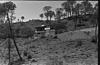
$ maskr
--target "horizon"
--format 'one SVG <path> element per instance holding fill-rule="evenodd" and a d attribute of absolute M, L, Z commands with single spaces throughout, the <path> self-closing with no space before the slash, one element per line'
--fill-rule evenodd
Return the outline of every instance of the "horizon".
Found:
<path fill-rule="evenodd" d="M 23 16 L 25 17 L 24 21 L 32 20 L 37 19 L 42 19 L 38 16 L 45 11 L 43 11 L 43 7 L 47 6 L 51 6 L 53 11 L 57 8 L 61 7 L 61 4 L 66 1 L 12 1 L 15 5 L 16 3 L 15 15 L 13 16 L 16 16 L 16 20 L 15 21 L 17 21 L 17 19 L 20 19 L 22 15 Z M 99 2 L 97 1 L 91 1 L 91 2 L 93 5 L 94 7 L 95 3 Z M 6 2 L 8 1 L 0 1 L 0 3 Z M 45 21 L 45 18 L 44 19 Z"/>

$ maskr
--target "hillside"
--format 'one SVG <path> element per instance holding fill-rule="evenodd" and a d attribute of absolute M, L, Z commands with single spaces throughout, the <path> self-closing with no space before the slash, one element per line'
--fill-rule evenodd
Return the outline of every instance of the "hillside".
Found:
<path fill-rule="evenodd" d="M 91 15 L 87 16 L 88 21 L 81 20 L 82 23 L 80 24 L 79 22 L 81 18 L 78 17 L 77 19 L 78 21 L 75 29 L 75 17 L 71 17 L 66 19 L 62 19 L 60 22 L 56 21 L 52 21 L 51 26 L 53 28 L 57 31 L 57 37 L 59 38 L 42 38 L 35 40 L 31 37 L 34 35 L 34 28 L 41 25 L 42 24 L 49 25 L 45 22 L 47 21 L 35 20 L 30 20 L 26 22 L 22 22 L 11 24 L 13 29 L 16 40 L 16 42 L 20 51 L 21 55 L 22 56 L 24 60 L 22 64 L 13 64 L 16 65 L 20 65 L 25 64 L 29 65 L 30 64 L 35 65 L 39 64 L 37 65 L 76 65 L 74 64 L 79 65 L 90 64 L 97 65 L 98 55 L 98 49 L 96 41 L 94 38 L 95 38 L 95 24 L 97 23 L 92 23 L 90 22 L 97 20 L 95 19 L 91 20 L 90 16 Z M 7 24 L 3 24 L 1 25 L 0 26 L 0 56 L 2 60 L 0 60 L 0 63 L 8 63 L 8 52 L 7 35 L 8 29 Z M 18 59 L 18 54 L 17 56 L 16 50 L 14 46 L 14 44 L 12 44 L 11 49 L 11 61 L 12 59 L 14 61 Z M 18 63 L 19 63 L 19 61 L 15 61 Z"/>
<path fill-rule="evenodd" d="M 56 65 L 54 64 L 61 65 L 76 65 L 74 64 L 79 65 L 90 64 L 97 65 L 98 61 L 97 63 L 98 57 L 98 51 L 97 44 L 94 42 L 92 40 L 93 37 L 88 38 L 90 39 L 82 39 L 80 38 L 67 41 L 69 40 L 62 41 L 62 39 L 61 41 L 62 37 L 59 41 L 59 39 L 55 39 L 47 38 L 35 40 L 34 39 L 22 38 L 17 38 L 16 41 L 22 57 L 26 60 L 25 61 L 24 63 L 28 65 L 30 64 L 35 65 Z M 5 43 L 3 39 L 1 42 L 4 42 L 0 44 L 1 51 L 0 52 L 1 53 L 3 54 L 0 54 L 2 58 L 3 59 L 7 59 L 7 56 L 6 55 L 8 51 L 7 50 L 6 40 Z M 11 47 L 12 49 L 12 53 L 11 51 L 12 55 L 14 61 L 15 58 L 15 61 L 18 57 L 13 46 Z M 28 54 L 29 55 L 24 56 L 23 53 L 24 52 Z M 89 36 L 93 35 L 94 37 L 94 34 L 92 34 Z M 4 61 L 7 62 L 7 60 Z M 80 34 L 83 35 L 85 34 Z M 80 37 L 82 37 L 81 35 Z M 0 60 L 2 61 L 4 60 Z"/>
<path fill-rule="evenodd" d="M 95 18 L 94 20 L 93 16 L 95 15 L 91 14 L 86 14 L 88 15 L 83 16 L 85 15 L 77 16 L 70 17 L 63 19 L 62 19 L 59 21 L 50 21 L 51 25 L 50 23 L 51 28 L 54 28 L 58 34 L 68 31 L 80 30 L 81 29 L 95 27 L 97 23 L 96 20 L 98 19 Z M 41 20 L 30 20 L 26 22 L 17 22 L 13 24 L 12 23 L 12 27 L 14 31 L 15 36 L 18 37 L 27 37 L 25 38 L 32 36 L 33 36 L 35 27 L 40 26 L 43 24 L 46 25 L 48 25 L 47 21 Z M 7 24 L 3 24 L 1 25 L 0 26 L 0 38 L 6 38 L 7 37 L 7 33 L 4 32 L 8 32 L 8 29 Z"/>
<path fill-rule="evenodd" d="M 34 1 L 28 2 L 19 1 L 21 2 L 13 1 L 0 1 L 0 65 L 97 65 L 98 63 L 98 43 L 99 45 L 98 38 L 98 1 L 86 1 L 88 0 L 78 1 L 74 0 L 72 1 L 68 0 L 66 1 L 61 1 L 57 2 L 49 1 L 41 2 Z"/>

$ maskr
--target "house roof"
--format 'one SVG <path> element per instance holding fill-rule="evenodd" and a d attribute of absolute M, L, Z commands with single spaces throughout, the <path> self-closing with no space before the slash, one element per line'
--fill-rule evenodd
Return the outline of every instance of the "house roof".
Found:
<path fill-rule="evenodd" d="M 44 31 L 46 26 L 38 26 L 40 27 L 35 27 L 37 31 Z"/>
<path fill-rule="evenodd" d="M 49 28 L 50 27 L 50 29 L 53 29 L 51 26 L 47 25 L 42 25 L 44 26 L 40 25 L 42 26 L 38 26 L 34 28 L 38 31 L 44 31 L 46 29 L 44 28 Z"/>

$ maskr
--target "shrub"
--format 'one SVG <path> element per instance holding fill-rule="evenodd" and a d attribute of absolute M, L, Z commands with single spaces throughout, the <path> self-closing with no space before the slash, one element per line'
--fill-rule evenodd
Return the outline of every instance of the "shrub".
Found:
<path fill-rule="evenodd" d="M 50 25 L 52 26 L 51 27 L 55 29 L 56 30 L 62 29 L 66 29 L 66 25 L 63 23 L 54 23 Z"/>
<path fill-rule="evenodd" d="M 58 39 L 58 37 L 56 36 L 54 36 L 53 39 Z"/>
<path fill-rule="evenodd" d="M 41 36 L 41 38 L 47 38 L 45 36 Z"/>
<path fill-rule="evenodd" d="M 29 59 L 32 59 L 32 56 L 30 55 L 29 54 L 27 58 Z"/>
<path fill-rule="evenodd" d="M 77 42 L 77 43 L 75 47 L 79 47 L 83 45 L 81 44 L 83 44 L 81 40 L 80 40 L 78 41 Z"/>
<path fill-rule="evenodd" d="M 61 33 L 67 30 L 67 28 L 65 24 L 66 23 L 53 23 L 52 25 L 51 23 L 51 28 L 55 29 L 56 31 L 56 33 Z"/>
<path fill-rule="evenodd" d="M 25 56 L 29 55 L 28 54 L 28 53 L 24 51 L 23 54 Z"/>
<path fill-rule="evenodd" d="M 97 41 L 96 36 L 93 36 L 91 40 L 91 42 L 96 43 L 97 43 Z"/>
<path fill-rule="evenodd" d="M 32 37 L 34 33 L 34 31 L 32 31 L 32 29 L 28 27 L 24 27 L 19 30 L 19 34 L 16 35 L 19 35 L 21 37 Z"/>

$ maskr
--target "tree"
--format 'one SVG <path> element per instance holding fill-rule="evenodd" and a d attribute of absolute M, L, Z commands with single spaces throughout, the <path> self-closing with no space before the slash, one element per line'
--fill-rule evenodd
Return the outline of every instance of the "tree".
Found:
<path fill-rule="evenodd" d="M 42 9 L 46 12 L 44 14 L 47 19 L 48 22 L 48 16 L 49 18 L 48 14 L 48 10 L 49 12 L 52 7 L 50 6 L 46 6 Z"/>
<path fill-rule="evenodd" d="M 68 0 L 68 1 L 70 8 L 71 13 L 72 17 L 74 13 L 74 7 L 76 3 L 77 2 L 73 0 L 73 1 Z"/>
<path fill-rule="evenodd" d="M 92 10 L 93 12 L 93 7 L 91 3 L 88 1 L 83 1 L 82 3 L 81 1 L 82 7 L 83 16 L 85 13 L 85 15 L 91 13 Z"/>
<path fill-rule="evenodd" d="M 5 18 L 5 16 L 3 12 L 5 11 L 5 10 L 0 2 L 0 18 L 3 18 L 1 19 Z M 5 22 L 3 21 L 4 20 L 0 21 L 0 24 L 2 22 L 3 23 Z"/>
<path fill-rule="evenodd" d="M 73 9 L 75 5 L 76 1 L 72 0 L 74 1 L 67 0 L 69 1 L 62 3 L 62 7 L 65 9 L 66 13 L 69 13 L 69 16 L 73 16 L 73 13 L 74 9 Z"/>
<path fill-rule="evenodd" d="M 64 2 L 63 4 L 62 2 L 62 6 L 66 12 L 67 15 L 68 13 L 68 18 L 70 16 L 70 12 L 69 3 L 68 2 Z"/>
<path fill-rule="evenodd" d="M 75 6 L 74 11 L 77 16 L 81 14 L 82 4 L 81 3 L 77 3 Z"/>
<path fill-rule="evenodd" d="M 48 14 L 51 22 L 51 19 L 54 15 L 55 17 L 55 15 L 54 11 L 50 11 L 52 10 L 48 11 Z"/>
<path fill-rule="evenodd" d="M 97 19 L 93 22 L 97 23 L 94 25 L 96 26 L 95 29 L 95 34 L 97 42 L 98 44 L 98 3 L 96 3 L 94 8 L 95 10 L 93 17 L 93 19 Z"/>
<path fill-rule="evenodd" d="M 42 9 L 47 12 L 51 10 L 50 9 L 53 7 L 49 6 L 46 6 Z"/>
<path fill-rule="evenodd" d="M 67 14 L 68 12 L 68 17 L 73 16 L 75 11 L 75 7 L 76 1 L 74 0 L 73 1 L 67 0 L 66 2 L 62 3 L 62 6 L 66 12 Z M 75 30 L 76 28 L 76 21 L 75 23 Z"/>
<path fill-rule="evenodd" d="M 15 15 L 14 17 L 15 11 L 14 10 L 10 10 L 10 12 L 8 13 L 12 14 L 10 16 L 10 20 L 12 24 L 12 21 L 16 19 Z"/>
<path fill-rule="evenodd" d="M 16 7 L 16 6 L 13 2 L 9 1 L 11 2 L 7 2 L 0 4 L 0 15 L 4 16 L 5 17 L 8 15 L 9 18 L 11 18 L 9 14 L 10 12 L 11 14 L 13 10 L 14 11 Z"/>
<path fill-rule="evenodd" d="M 63 9 L 61 8 L 57 8 L 56 11 L 56 18 L 59 22 L 62 17 L 63 15 Z"/>
<path fill-rule="evenodd" d="M 96 3 L 94 9 L 94 13 L 97 14 L 98 14 L 98 3 Z"/>
<path fill-rule="evenodd" d="M 3 13 L 1 14 L 0 15 L 2 15 L 7 16 L 7 20 L 9 24 L 9 31 L 7 32 L 11 35 L 8 36 L 10 36 L 9 40 L 8 38 L 9 48 L 9 64 L 8 65 L 10 64 L 10 45 L 11 47 L 10 42 L 10 38 L 11 38 L 12 38 L 15 46 L 20 59 L 21 61 L 22 59 L 22 57 L 21 57 L 17 46 L 15 40 L 14 35 L 12 31 L 12 29 L 10 23 L 11 23 L 9 13 L 11 10 L 15 10 L 16 6 L 13 2 L 9 1 L 11 2 L 6 2 L 1 5 L 0 8 L 0 13 Z"/>
<path fill-rule="evenodd" d="M 25 18 L 26 17 L 22 16 L 21 17 L 23 23 L 23 21 Z"/>
<path fill-rule="evenodd" d="M 41 21 L 43 17 L 44 17 L 43 12 L 41 15 L 40 13 Z"/>
<path fill-rule="evenodd" d="M 81 3 L 77 3 L 73 9 L 74 9 L 75 17 L 74 23 L 75 25 L 75 30 L 78 22 L 79 20 L 81 23 L 81 18 L 79 18 L 79 15 L 81 15 L 82 5 Z"/>
<path fill-rule="evenodd" d="M 49 20 L 49 14 L 50 13 L 46 12 L 44 14 L 47 19 L 47 23 Z"/>
<path fill-rule="evenodd" d="M 66 13 L 63 13 L 63 18 L 66 18 Z"/>

